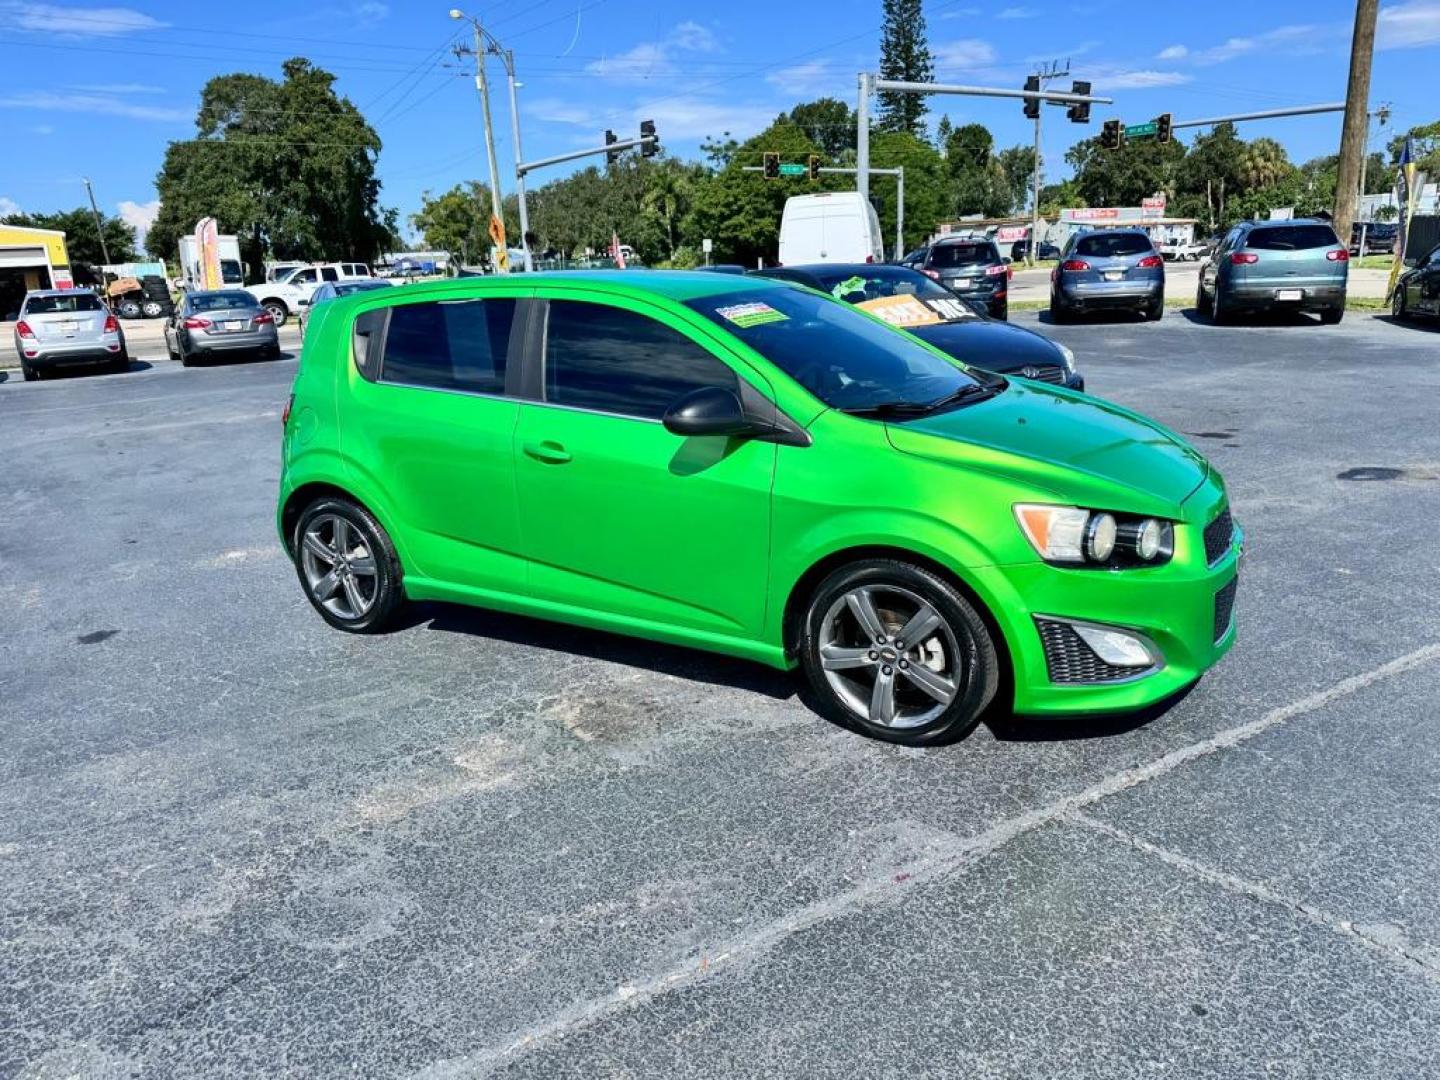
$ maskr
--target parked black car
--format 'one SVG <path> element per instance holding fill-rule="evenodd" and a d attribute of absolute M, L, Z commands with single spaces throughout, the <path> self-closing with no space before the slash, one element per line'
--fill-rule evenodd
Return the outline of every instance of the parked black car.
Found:
<path fill-rule="evenodd" d="M 1361 256 L 1368 254 L 1393 254 L 1398 240 L 1398 227 L 1395 223 L 1375 222 L 1366 223 L 1354 222 L 1349 247 L 1350 254 Z M 1362 226 L 1364 238 L 1364 250 L 1361 249 Z"/>
<path fill-rule="evenodd" d="M 1393 316 L 1398 320 L 1405 320 L 1418 316 L 1440 318 L 1440 245 L 1436 245 L 1418 260 L 1414 266 L 1400 275 L 1391 296 L 1391 308 Z"/>
<path fill-rule="evenodd" d="M 1008 287 L 1011 274 L 1008 261 L 1001 256 L 994 242 L 986 238 L 943 238 L 907 256 L 903 264 L 939 282 L 952 292 L 982 308 L 994 319 L 1008 319 Z"/>
<path fill-rule="evenodd" d="M 1030 378 L 1078 390 L 1086 388 L 1083 376 L 1076 370 L 1072 351 L 1034 331 L 988 317 L 975 305 L 958 297 L 926 275 L 904 266 L 869 264 L 816 264 L 751 271 L 753 275 L 794 282 L 833 295 L 912 333 L 964 363 L 1006 375 Z"/>
<path fill-rule="evenodd" d="M 1060 255 L 1060 248 L 1051 242 L 1043 240 L 1039 242 L 1037 259 L 1042 260 L 1058 259 Z M 1013 262 L 1017 262 L 1027 258 L 1029 249 L 1029 239 L 1021 239 L 1012 245 L 1010 256 Z"/>

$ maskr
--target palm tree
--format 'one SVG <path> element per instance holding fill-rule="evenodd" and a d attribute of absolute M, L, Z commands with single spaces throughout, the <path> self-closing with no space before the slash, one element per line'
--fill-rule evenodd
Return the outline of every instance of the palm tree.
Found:
<path fill-rule="evenodd" d="M 1239 173 L 1247 189 L 1254 190 L 1268 188 L 1280 182 L 1293 168 L 1283 147 L 1273 139 L 1261 137 L 1247 144 L 1240 155 Z"/>

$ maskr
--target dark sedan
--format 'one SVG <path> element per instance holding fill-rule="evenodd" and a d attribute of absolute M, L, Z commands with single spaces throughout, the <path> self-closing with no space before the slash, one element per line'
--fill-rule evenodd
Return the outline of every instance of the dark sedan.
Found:
<path fill-rule="evenodd" d="M 188 292 L 172 318 L 167 321 L 164 332 L 167 354 L 185 366 L 222 356 L 248 355 L 277 360 L 280 355 L 277 330 L 272 315 L 248 292 L 232 289 Z"/>
<path fill-rule="evenodd" d="M 1392 315 L 1398 320 L 1407 320 L 1413 317 L 1424 316 L 1440 319 L 1440 245 L 1437 245 L 1419 259 L 1414 266 L 1399 276 L 1391 298 Z"/>
<path fill-rule="evenodd" d="M 903 266 L 870 264 L 815 264 L 753 271 L 755 275 L 790 281 L 822 291 L 859 307 L 896 326 L 909 331 L 966 364 L 1007 375 L 1035 379 L 1081 391 L 1086 386 L 1069 349 L 1036 332 L 985 316 L 979 309 L 921 273 Z"/>
<path fill-rule="evenodd" d="M 984 237 L 943 238 L 907 256 L 904 263 L 939 283 L 954 293 L 982 308 L 994 319 L 1008 318 L 1008 291 L 1011 274 L 1009 263 L 1000 254 L 994 242 Z"/>

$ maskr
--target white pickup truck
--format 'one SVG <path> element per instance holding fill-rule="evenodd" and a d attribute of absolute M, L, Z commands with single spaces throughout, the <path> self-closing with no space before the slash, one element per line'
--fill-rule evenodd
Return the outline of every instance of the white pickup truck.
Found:
<path fill-rule="evenodd" d="M 301 309 L 309 303 L 311 296 L 320 285 L 327 282 L 372 276 L 370 267 L 363 263 L 329 263 L 300 266 L 276 281 L 247 287 L 247 291 L 271 314 L 277 327 L 283 326 L 290 317 L 298 315 Z"/>
<path fill-rule="evenodd" d="M 1166 261 L 1192 261 L 1201 259 L 1205 253 L 1206 247 L 1201 243 L 1176 239 L 1162 241 L 1159 246 L 1160 253 Z"/>

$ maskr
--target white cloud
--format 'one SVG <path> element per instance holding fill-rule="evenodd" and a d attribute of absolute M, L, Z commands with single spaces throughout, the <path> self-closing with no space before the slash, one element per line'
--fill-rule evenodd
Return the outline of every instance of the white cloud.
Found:
<path fill-rule="evenodd" d="M 989 65 L 995 61 L 996 54 L 992 45 L 985 41 L 977 39 L 960 39 L 933 47 L 933 54 L 937 71 L 952 71 Z"/>
<path fill-rule="evenodd" d="M 143 249 L 146 234 L 158 215 L 161 205 L 160 199 L 155 199 L 143 204 L 128 200 L 122 200 L 117 204 L 122 220 L 136 229 L 137 247 Z"/>
<path fill-rule="evenodd" d="M 1185 58 L 1189 52 L 1188 48 L 1182 44 L 1178 44 L 1167 47 L 1158 53 L 1156 58 L 1162 60 L 1176 60 Z"/>
<path fill-rule="evenodd" d="M 788 95 L 805 95 L 844 86 L 842 79 L 829 60 L 821 59 L 787 67 L 766 76 L 766 81 Z"/>
<path fill-rule="evenodd" d="M 388 17 L 390 10 L 388 5 L 377 0 L 368 0 L 357 5 L 352 13 L 358 25 L 362 27 L 372 26 Z"/>
<path fill-rule="evenodd" d="M 996 17 L 1003 20 L 1029 19 L 1038 16 L 1040 13 L 1036 10 L 1031 8 L 1015 6 L 1003 9 Z"/>
<path fill-rule="evenodd" d="M 1192 58 L 1199 64 L 1218 64 L 1246 55 L 1264 47 L 1282 45 L 1292 52 L 1313 51 L 1317 38 L 1328 33 L 1326 28 L 1310 24 L 1297 24 L 1279 27 L 1261 34 L 1248 37 L 1230 37 L 1223 44 L 1196 52 Z"/>
<path fill-rule="evenodd" d="M 1440 43 L 1440 3 L 1413 0 L 1409 2 L 1382 8 L 1379 13 L 1377 25 L 1377 47 L 1382 49 L 1408 48 Z"/>
<path fill-rule="evenodd" d="M 720 44 L 711 31 L 694 21 L 686 21 L 677 25 L 663 40 L 641 43 L 615 57 L 607 57 L 587 64 L 585 70 L 589 73 L 614 82 L 643 82 L 654 77 L 677 74 L 681 68 L 676 53 L 711 53 L 720 51 Z"/>
<path fill-rule="evenodd" d="M 116 37 L 140 31 L 162 29 L 169 25 L 142 12 L 127 8 L 67 7 L 50 3 L 6 3 L 0 10 L 0 24 L 16 29 L 71 38 L 82 37 Z"/>
<path fill-rule="evenodd" d="M 4 196 L 0 196 L 0 217 L 5 217 L 21 213 L 21 207 L 13 200 Z"/>
<path fill-rule="evenodd" d="M 964 8 L 950 9 L 941 14 L 941 20 L 949 20 L 953 19 L 978 16 L 982 13 L 980 8 L 974 7 L 962 7 Z"/>
<path fill-rule="evenodd" d="M 742 141 L 768 126 L 780 111 L 772 104 L 746 103 L 727 101 L 712 101 L 695 98 L 678 98 L 642 104 L 633 110 L 634 124 L 645 118 L 654 119 L 661 139 L 678 140 L 718 136 L 725 132 Z"/>
<path fill-rule="evenodd" d="M 541 121 L 586 126 L 598 125 L 604 127 L 593 109 L 575 104 L 574 99 L 564 98 L 543 98 L 526 101 L 526 115 Z"/>
<path fill-rule="evenodd" d="M 141 105 L 102 95 L 73 93 L 58 93 L 46 91 L 30 91 L 0 97 L 0 108 L 13 108 L 55 111 L 84 112 L 155 121 L 183 121 L 193 118 L 191 110 L 158 106 Z"/>
<path fill-rule="evenodd" d="M 162 94 L 166 92 L 164 88 L 147 84 L 133 83 L 115 83 L 111 84 L 77 84 L 74 89 L 84 92 L 104 94 L 129 95 L 142 95 Z"/>
<path fill-rule="evenodd" d="M 1192 76 L 1181 72 L 1146 69 L 1144 70 L 1125 70 L 1103 71 L 1092 74 L 1092 85 L 1096 90 L 1139 89 L 1179 85 L 1192 81 Z"/>

